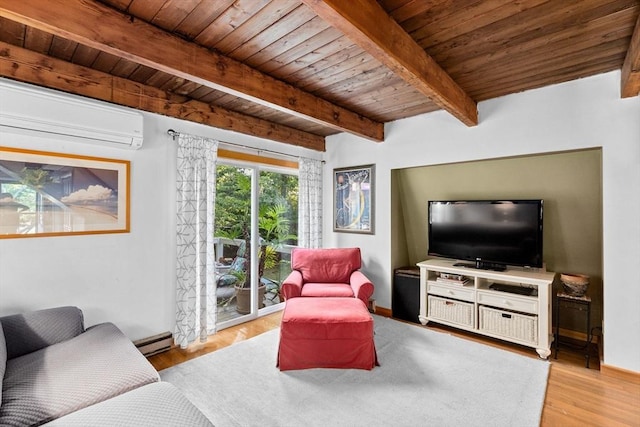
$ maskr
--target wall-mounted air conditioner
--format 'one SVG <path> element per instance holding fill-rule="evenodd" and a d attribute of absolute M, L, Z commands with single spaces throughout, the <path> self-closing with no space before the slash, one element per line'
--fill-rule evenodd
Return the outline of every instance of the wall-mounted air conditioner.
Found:
<path fill-rule="evenodd" d="M 52 90 L 15 82 L 0 77 L 0 126 L 75 137 L 82 141 L 99 143 L 124 148 L 139 149 L 143 142 L 143 116 L 138 112 Z"/>

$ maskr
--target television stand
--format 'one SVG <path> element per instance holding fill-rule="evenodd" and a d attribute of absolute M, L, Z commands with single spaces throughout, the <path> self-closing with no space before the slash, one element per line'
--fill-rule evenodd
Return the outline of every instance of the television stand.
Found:
<path fill-rule="evenodd" d="M 553 340 L 551 325 L 551 288 L 555 273 L 542 271 L 526 271 L 510 269 L 500 272 L 473 268 L 469 269 L 452 260 L 432 259 L 417 264 L 420 269 L 420 305 L 419 320 L 424 325 L 431 321 L 534 348 L 542 359 L 546 359 L 551 353 L 551 344 Z"/>
<path fill-rule="evenodd" d="M 493 263 L 480 261 L 476 261 L 475 263 L 470 263 L 458 262 L 453 264 L 454 267 L 458 267 L 471 268 L 486 270 L 501 271 L 506 271 L 506 266 L 502 264 Z"/>

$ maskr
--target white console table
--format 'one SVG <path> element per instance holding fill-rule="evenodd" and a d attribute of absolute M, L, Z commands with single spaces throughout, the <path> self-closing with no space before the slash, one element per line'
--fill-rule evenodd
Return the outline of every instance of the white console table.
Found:
<path fill-rule="evenodd" d="M 551 323 L 551 288 L 555 274 L 541 269 L 509 269 L 500 272 L 457 266 L 455 261 L 439 259 L 432 259 L 416 264 L 420 269 L 420 309 L 419 320 L 424 325 L 431 321 L 451 326 L 469 331 L 535 348 L 540 357 L 546 359 L 551 353 L 551 345 L 553 338 Z M 526 291 L 530 296 L 516 291 Z"/>

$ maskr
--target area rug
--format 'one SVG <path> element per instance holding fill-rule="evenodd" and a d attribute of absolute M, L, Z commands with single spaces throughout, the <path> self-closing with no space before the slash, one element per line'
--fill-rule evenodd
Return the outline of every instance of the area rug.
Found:
<path fill-rule="evenodd" d="M 374 315 L 375 323 L 375 339 L 380 365 L 372 370 L 315 369 L 279 372 L 276 365 L 279 328 L 160 372 L 161 380 L 173 383 L 218 427 L 235 426 L 396 426 L 539 426 L 550 364 L 536 357 L 527 357 L 417 326 Z"/>

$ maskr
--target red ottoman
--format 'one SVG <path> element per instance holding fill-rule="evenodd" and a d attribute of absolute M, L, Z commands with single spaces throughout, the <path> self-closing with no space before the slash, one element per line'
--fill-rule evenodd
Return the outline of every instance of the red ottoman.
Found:
<path fill-rule="evenodd" d="M 289 370 L 313 368 L 351 368 L 371 370 L 378 364 L 373 335 L 373 320 L 364 303 L 359 298 L 325 297 L 298 297 L 287 300 L 282 318 L 278 356 L 278 365 L 281 370 Z"/>

